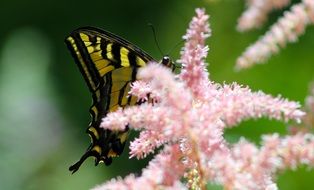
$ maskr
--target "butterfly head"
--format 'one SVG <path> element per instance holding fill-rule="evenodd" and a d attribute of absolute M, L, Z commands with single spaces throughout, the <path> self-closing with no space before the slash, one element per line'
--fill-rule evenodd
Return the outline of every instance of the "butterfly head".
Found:
<path fill-rule="evenodd" d="M 172 69 L 172 72 L 175 68 L 175 66 L 172 61 L 170 57 L 166 55 L 165 57 L 164 55 L 161 61 L 161 64 L 167 67 Z"/>

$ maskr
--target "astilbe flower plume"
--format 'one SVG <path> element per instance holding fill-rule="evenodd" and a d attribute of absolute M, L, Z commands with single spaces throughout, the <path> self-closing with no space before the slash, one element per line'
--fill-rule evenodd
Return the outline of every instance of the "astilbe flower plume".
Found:
<path fill-rule="evenodd" d="M 255 64 L 264 63 L 270 56 L 279 52 L 281 48 L 285 47 L 287 43 L 292 43 L 297 41 L 299 36 L 303 34 L 307 26 L 314 23 L 314 0 L 302 0 L 301 2 L 293 5 L 289 10 L 284 12 L 284 14 L 275 24 L 271 26 L 270 30 L 256 42 L 247 48 L 243 54 L 237 59 L 236 65 L 236 69 L 241 69 L 250 67 Z M 290 3 L 290 0 L 278 0 L 274 1 L 268 0 L 251 0 L 252 2 L 249 7 L 247 11 L 244 12 L 242 17 L 239 19 L 238 28 L 241 31 L 251 28 L 259 26 L 266 20 L 266 15 L 274 8 L 280 8 Z"/>
<path fill-rule="evenodd" d="M 254 28 L 258 28 L 262 26 L 267 19 L 268 14 L 273 10 L 276 9 L 280 9 L 286 6 L 290 3 L 290 0 L 246 0 L 246 4 L 247 8 L 242 14 L 240 18 L 238 19 L 238 23 L 237 27 L 239 31 L 246 31 Z"/>
<path fill-rule="evenodd" d="M 124 178 L 117 178 L 98 186 L 93 190 L 116 189 L 134 189 L 138 190 L 163 189 L 206 189 L 206 185 L 209 181 L 220 184 L 226 189 L 277 189 L 273 177 L 276 171 L 286 168 L 293 168 L 299 164 L 307 164 L 313 167 L 314 161 L 314 136 L 310 134 L 303 134 L 281 138 L 276 134 L 263 137 L 262 147 L 259 148 L 255 145 L 243 139 L 236 144 L 230 145 L 222 138 L 225 127 L 233 127 L 245 119 L 267 117 L 284 121 L 291 120 L 299 121 L 304 114 L 299 108 L 300 104 L 278 97 L 274 98 L 261 92 L 253 92 L 247 87 L 243 87 L 235 83 L 221 85 L 209 80 L 204 60 L 207 54 L 208 48 L 205 44 L 205 39 L 210 36 L 208 17 L 203 9 L 196 9 L 196 15 L 192 20 L 184 38 L 186 41 L 181 53 L 182 72 L 176 76 L 167 68 L 154 62 L 139 71 L 137 76 L 141 81 L 134 84 L 131 94 L 145 100 L 144 92 L 158 98 L 153 104 L 148 101 L 138 106 L 125 108 L 109 114 L 103 120 L 101 127 L 113 130 L 123 130 L 128 123 L 133 130 L 140 130 L 140 136 L 133 141 L 130 146 L 130 157 L 136 157 L 140 159 L 160 149 L 142 172 L 141 177 L 131 174 Z"/>

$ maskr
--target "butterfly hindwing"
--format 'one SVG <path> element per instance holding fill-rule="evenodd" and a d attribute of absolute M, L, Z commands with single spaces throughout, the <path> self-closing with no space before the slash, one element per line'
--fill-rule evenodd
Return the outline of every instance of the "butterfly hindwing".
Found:
<path fill-rule="evenodd" d="M 87 131 L 91 138 L 91 144 L 85 153 L 78 162 L 69 168 L 72 172 L 77 171 L 82 163 L 90 156 L 94 156 L 96 165 L 101 162 L 105 162 L 106 165 L 109 165 L 114 157 L 118 156 L 122 153 L 128 133 L 128 127 L 123 131 L 117 131 L 105 130 L 99 127 L 102 119 L 109 112 L 117 110 L 118 108 L 136 104 L 136 98 L 128 95 L 131 83 L 136 80 L 137 68 L 145 66 L 147 62 L 154 60 L 149 55 L 127 41 L 113 34 L 103 30 L 91 27 L 84 27 L 74 31 L 67 37 L 65 41 L 75 60 L 83 76 L 92 95 L 93 102 L 90 108 L 90 112 L 92 119 Z"/>

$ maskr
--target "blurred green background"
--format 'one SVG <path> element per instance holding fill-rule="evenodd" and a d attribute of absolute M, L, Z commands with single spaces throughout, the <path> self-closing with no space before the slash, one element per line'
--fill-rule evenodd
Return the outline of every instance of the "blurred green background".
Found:
<path fill-rule="evenodd" d="M 118 175 L 124 176 L 131 172 L 138 172 L 148 161 L 128 160 L 128 148 L 125 149 L 123 156 L 114 160 L 110 167 L 101 166 L 95 167 L 92 159 L 88 159 L 73 176 L 67 168 L 76 161 L 89 145 L 89 138 L 84 132 L 90 120 L 88 111 L 91 101 L 87 87 L 63 41 L 66 35 L 73 30 L 82 26 L 94 26 L 103 28 L 127 39 L 140 47 L 157 59 L 161 57 L 154 41 L 153 33 L 146 23 L 152 23 L 156 30 L 159 43 L 165 53 L 180 41 L 193 15 L 196 7 L 205 7 L 210 17 L 212 36 L 208 41 L 210 51 L 207 60 L 209 64 L 210 77 L 213 81 L 230 83 L 234 81 L 249 86 L 254 90 L 261 90 L 274 95 L 281 94 L 285 97 L 302 102 L 308 93 L 308 83 L 314 79 L 314 30 L 313 26 L 308 27 L 305 35 L 301 36 L 298 43 L 289 45 L 278 55 L 272 57 L 266 65 L 255 66 L 251 69 L 239 72 L 233 70 L 236 59 L 248 45 L 258 39 L 282 13 L 282 11 L 273 12 L 268 22 L 262 29 L 242 34 L 235 31 L 237 19 L 244 9 L 244 0 L 197 1 L 193 0 L 178 1 L 138 0 L 129 1 L 115 0 L 74 1 L 44 0 L 1 0 L 0 19 L 1 26 L 0 43 L 0 190 L 24 190 L 43 189 L 47 190 L 64 189 L 88 189 Z M 280 122 L 263 119 L 256 121 L 246 121 L 238 127 L 227 131 L 226 138 L 234 143 L 242 135 L 258 144 L 261 134 L 277 132 L 283 135 L 287 133 L 286 125 Z M 301 167 L 296 171 L 283 171 L 277 180 L 280 189 L 289 190 L 313 188 L 314 171 L 308 171 L 306 167 Z M 170 55 L 175 59 L 179 58 L 179 47 Z M 208 189 L 222 189 L 210 185 Z"/>

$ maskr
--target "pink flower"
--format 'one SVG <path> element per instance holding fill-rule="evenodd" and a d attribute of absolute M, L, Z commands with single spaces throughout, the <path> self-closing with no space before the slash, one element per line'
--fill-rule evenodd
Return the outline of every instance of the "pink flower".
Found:
<path fill-rule="evenodd" d="M 264 94 L 263 91 L 253 92 L 247 87 L 243 87 L 235 83 L 232 84 L 228 85 L 218 86 L 216 90 L 215 95 L 210 99 L 214 98 L 213 103 L 217 104 L 219 105 L 212 105 L 209 107 L 217 107 L 219 110 L 214 110 L 215 114 L 219 113 L 222 120 L 229 126 L 235 125 L 243 120 L 250 118 L 257 118 L 266 117 L 287 121 L 290 119 L 294 119 L 299 122 L 304 113 L 297 109 L 301 106 L 295 102 L 291 102 L 286 99 L 283 99 L 279 96 L 275 98 L 269 95 Z"/>
<path fill-rule="evenodd" d="M 196 17 L 194 17 L 190 25 L 186 35 L 182 36 L 186 41 L 186 42 L 181 52 L 181 59 L 178 61 L 183 64 L 183 68 L 180 74 L 181 79 L 185 81 L 186 85 L 191 89 L 192 93 L 196 96 L 202 97 L 203 87 L 207 85 L 208 77 L 208 73 L 206 67 L 207 64 L 204 61 L 207 55 L 208 48 L 205 44 L 205 39 L 211 35 L 211 31 L 209 28 L 208 20 L 209 16 L 205 14 L 204 10 L 200 9 L 196 9 Z"/>
<path fill-rule="evenodd" d="M 130 150 L 131 148 L 130 155 L 131 155 L 130 158 L 136 156 L 138 159 L 145 158 L 148 154 L 153 153 L 155 149 L 166 143 L 166 139 L 163 134 L 155 130 L 148 130 L 140 133 L 140 137 L 136 139 L 130 143 Z"/>
<path fill-rule="evenodd" d="M 265 136 L 263 138 L 262 146 L 259 148 L 243 139 L 232 147 L 229 152 L 217 152 L 212 158 L 208 165 L 209 169 L 213 172 L 211 177 L 215 179 L 229 189 L 277 189 L 276 185 L 273 181 L 272 176 L 277 172 L 286 168 L 290 168 L 294 169 L 298 165 L 305 164 L 313 166 L 314 162 L 314 134 L 300 134 L 293 136 L 287 136 L 281 139 L 277 133 L 273 135 Z"/>
<path fill-rule="evenodd" d="M 110 190 L 114 189 L 121 190 L 152 190 L 159 189 L 178 190 L 182 190 L 187 189 L 179 180 L 182 175 L 183 175 L 185 167 L 181 164 L 176 161 L 181 158 L 177 157 L 181 155 L 178 146 L 168 146 L 170 147 L 165 147 L 164 151 L 160 153 L 152 160 L 150 162 L 147 168 L 142 171 L 142 175 L 139 177 L 135 177 L 132 173 L 123 179 L 119 178 L 118 179 L 114 179 L 104 184 L 97 187 L 93 188 L 93 190 Z"/>
<path fill-rule="evenodd" d="M 272 178 L 277 170 L 295 166 L 299 164 L 306 164 L 313 166 L 314 139 L 313 135 L 305 134 L 281 138 L 277 135 L 264 137 L 263 146 L 259 148 L 255 145 L 243 139 L 235 145 L 229 145 L 223 137 L 225 127 L 233 127 L 245 119 L 267 117 L 283 121 L 293 120 L 299 121 L 304 114 L 299 108 L 300 104 L 278 97 L 273 97 L 260 92 L 253 92 L 248 88 L 234 83 L 230 85 L 221 85 L 209 80 L 204 60 L 208 50 L 205 45 L 205 38 L 209 36 L 210 31 L 207 22 L 208 17 L 202 9 L 196 9 L 196 15 L 192 20 L 185 36 L 186 42 L 181 54 L 180 62 L 184 65 L 181 72 L 177 77 L 169 69 L 155 63 L 151 63 L 139 71 L 137 76 L 142 81 L 134 83 L 130 93 L 146 101 L 147 94 L 156 94 L 158 101 L 154 103 L 147 101 L 138 106 L 130 107 L 109 114 L 103 120 L 101 127 L 113 130 L 124 130 L 126 124 L 129 124 L 130 128 L 140 131 L 140 136 L 133 141 L 130 146 L 130 157 L 143 158 L 159 149 L 154 158 L 142 172 L 142 176 L 136 177 L 131 174 L 123 179 L 115 179 L 95 188 L 95 190 L 116 189 L 205 189 L 208 181 L 221 184 L 226 189 L 278 189 Z M 180 180 L 185 177 L 185 184 Z"/>
<path fill-rule="evenodd" d="M 136 81 L 132 83 L 131 86 L 132 87 L 130 92 L 128 93 L 131 94 L 132 94 L 138 97 L 138 100 L 142 102 L 145 101 L 149 101 L 158 102 L 160 99 L 160 93 L 157 91 L 152 90 L 149 84 L 142 81 Z"/>
<path fill-rule="evenodd" d="M 244 31 L 249 30 L 255 28 L 259 28 L 267 19 L 268 14 L 274 9 L 280 9 L 286 6 L 290 3 L 290 0 L 247 0 L 247 9 L 241 16 L 238 20 L 238 25 L 237 27 L 239 31 Z"/>
<path fill-rule="evenodd" d="M 243 54 L 237 59 L 236 68 L 237 70 L 250 67 L 255 64 L 259 64 L 264 62 L 269 59 L 270 56 L 279 52 L 280 48 L 285 47 L 288 42 L 292 43 L 297 41 L 298 37 L 304 33 L 305 29 L 309 24 L 313 24 L 314 20 L 314 0 L 304 0 L 303 2 L 296 4 L 292 6 L 290 11 L 286 11 L 283 17 L 278 20 L 264 36 L 259 40 L 247 48 Z M 255 20 L 252 16 L 250 12 L 247 12 L 243 15 L 246 15 L 240 23 L 244 23 L 250 26 L 239 25 L 239 27 L 243 30 L 252 26 L 251 22 L 247 21 L 249 18 Z M 275 4 L 270 3 L 278 1 L 270 1 L 266 0 L 268 3 L 263 4 L 263 7 L 268 6 L 267 10 Z M 287 0 L 283 0 L 281 5 L 287 4 L 290 2 Z M 258 19 L 256 23 L 256 25 L 259 25 Z M 264 1 L 259 1 L 260 4 Z"/>

